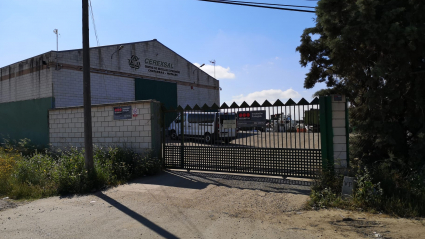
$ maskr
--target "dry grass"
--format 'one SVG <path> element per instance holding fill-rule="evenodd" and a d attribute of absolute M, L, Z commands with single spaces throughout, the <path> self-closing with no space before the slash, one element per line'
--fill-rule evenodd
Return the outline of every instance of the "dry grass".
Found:
<path fill-rule="evenodd" d="M 1 195 L 9 190 L 10 184 L 10 180 L 9 180 L 13 172 L 16 165 L 16 160 L 20 157 L 21 157 L 18 153 L 12 150 L 8 149 L 4 149 L 0 147 L 0 195 Z"/>

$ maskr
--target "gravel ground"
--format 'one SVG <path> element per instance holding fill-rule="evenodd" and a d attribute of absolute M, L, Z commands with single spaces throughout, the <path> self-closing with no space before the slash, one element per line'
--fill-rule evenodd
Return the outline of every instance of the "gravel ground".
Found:
<path fill-rule="evenodd" d="M 145 177 L 122 186 L 84 196 L 56 197 L 38 200 L 13 208 L 3 209 L 0 213 L 0 238 L 262 238 L 365 238 L 377 234 L 394 238 L 418 238 L 425 233 L 424 222 L 404 219 L 385 218 L 378 215 L 368 215 L 337 210 L 307 211 L 302 210 L 310 192 L 310 181 L 295 179 L 285 179 L 269 177 L 254 177 L 250 176 L 179 171 L 174 170 L 150 177 Z"/>

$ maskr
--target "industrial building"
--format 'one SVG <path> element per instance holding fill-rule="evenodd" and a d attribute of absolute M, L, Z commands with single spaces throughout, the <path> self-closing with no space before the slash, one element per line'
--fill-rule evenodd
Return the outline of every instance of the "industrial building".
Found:
<path fill-rule="evenodd" d="M 112 104 L 126 102 L 132 102 L 144 100 L 156 100 L 168 107 L 204 105 L 220 104 L 219 81 L 215 79 L 155 39 L 154 40 L 90 48 L 91 82 L 91 89 L 92 105 Z M 83 94 L 82 49 L 63 51 L 51 51 L 4 67 L 0 68 L 0 143 L 2 138 L 18 139 L 27 138 L 31 139 L 33 143 L 41 145 L 49 145 L 49 111 L 83 106 Z"/>

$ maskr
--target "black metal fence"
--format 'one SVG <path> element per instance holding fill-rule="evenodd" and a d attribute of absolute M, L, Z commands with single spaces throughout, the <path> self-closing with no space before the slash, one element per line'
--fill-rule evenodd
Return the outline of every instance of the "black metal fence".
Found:
<path fill-rule="evenodd" d="M 275 175 L 287 177 L 303 177 L 310 178 L 314 177 L 316 172 L 322 166 L 319 112 L 319 100 L 315 99 L 310 103 L 304 99 L 297 103 L 290 99 L 285 104 L 278 100 L 273 104 L 266 100 L 262 105 L 255 101 L 250 106 L 244 101 L 240 106 L 235 103 L 229 106 L 225 103 L 220 107 L 214 105 L 210 107 L 206 105 L 173 109 L 165 109 L 164 114 L 164 124 L 163 153 L 165 161 L 165 167 L 172 168 L 252 174 Z"/>

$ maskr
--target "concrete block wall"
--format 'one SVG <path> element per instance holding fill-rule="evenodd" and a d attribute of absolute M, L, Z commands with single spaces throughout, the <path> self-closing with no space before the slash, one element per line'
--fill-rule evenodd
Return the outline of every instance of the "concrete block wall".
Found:
<path fill-rule="evenodd" d="M 347 146 L 346 141 L 347 143 L 346 126 L 346 104 L 347 104 L 345 96 L 331 95 L 332 109 L 332 120 L 333 136 L 333 140 L 334 158 L 335 168 L 347 168 Z"/>
<path fill-rule="evenodd" d="M 92 106 L 92 120 L 93 144 L 101 147 L 116 146 L 130 148 L 136 152 L 143 153 L 147 150 L 152 150 L 155 155 L 160 155 L 161 138 L 159 130 L 160 128 L 160 115 L 157 111 L 161 103 L 151 100 L 145 101 L 137 101 L 109 104 L 96 105 Z M 51 109 L 49 112 L 49 139 L 51 146 L 59 148 L 65 148 L 71 146 L 79 147 L 84 147 L 84 130 L 83 107 L 70 107 L 64 108 Z M 121 106 L 127 106 L 131 104 L 132 110 L 137 109 L 137 116 L 133 116 L 131 119 L 119 120 L 114 120 L 114 107 Z"/>
<path fill-rule="evenodd" d="M 14 102 L 28 100 L 52 97 L 52 73 L 55 68 L 43 64 L 43 60 L 47 64 L 51 63 L 54 59 L 52 51 L 44 54 L 12 64 L 8 66 L 0 68 L 0 103 Z"/>

